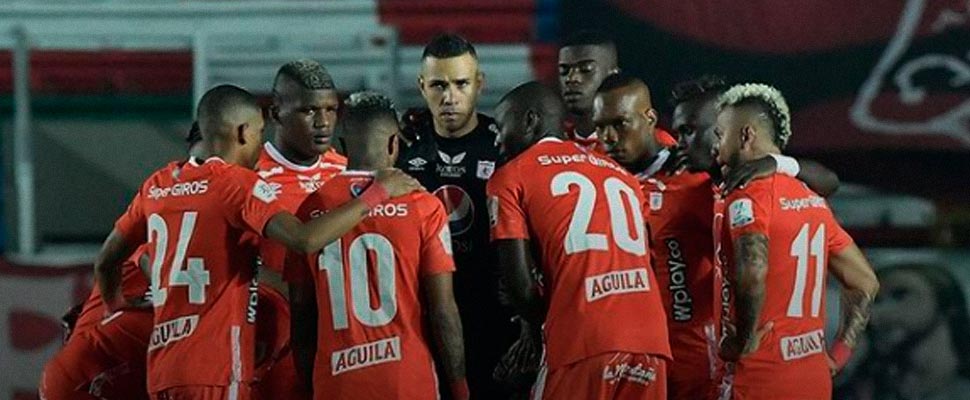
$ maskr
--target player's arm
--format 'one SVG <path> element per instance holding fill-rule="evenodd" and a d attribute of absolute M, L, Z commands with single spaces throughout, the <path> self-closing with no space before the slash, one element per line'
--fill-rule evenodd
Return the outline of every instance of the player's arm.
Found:
<path fill-rule="evenodd" d="M 761 233 L 746 233 L 739 236 L 734 243 L 736 258 L 735 262 L 737 273 L 736 277 L 735 294 L 736 315 L 733 335 L 729 334 L 722 345 L 722 356 L 726 359 L 732 361 L 757 350 L 764 330 L 758 331 L 757 325 L 764 302 L 765 294 L 765 280 L 768 268 L 768 249 L 769 244 L 767 236 Z"/>
<path fill-rule="evenodd" d="M 327 244 L 337 239 L 358 224 L 372 208 L 390 198 L 410 193 L 423 188 L 415 179 L 396 169 L 388 169 L 379 172 L 374 183 L 369 186 L 359 197 L 319 217 L 304 223 L 288 212 L 278 213 L 269 219 L 264 230 L 265 236 L 283 244 L 290 249 L 304 253 L 312 253 L 320 250 Z"/>
<path fill-rule="evenodd" d="M 829 269 L 842 285 L 842 297 L 840 326 L 835 343 L 830 353 L 832 374 L 836 373 L 845 365 L 857 343 L 860 334 L 864 331 L 870 316 L 872 303 L 879 290 L 879 283 L 871 266 L 859 248 L 853 243 L 844 249 L 829 256 Z"/>
<path fill-rule="evenodd" d="M 532 326 L 541 326 L 544 321 L 546 312 L 544 303 L 539 293 L 538 286 L 532 273 L 534 261 L 529 251 L 529 241 L 525 239 L 500 239 L 495 242 L 498 253 L 498 260 L 502 278 L 507 283 L 507 294 L 509 302 L 513 309 Z"/>
<path fill-rule="evenodd" d="M 426 297 L 428 301 L 430 314 L 429 319 L 432 325 L 432 334 L 437 346 L 439 358 L 442 362 L 442 370 L 447 380 L 450 384 L 453 397 L 457 400 L 466 400 L 468 396 L 466 377 L 462 324 L 454 297 L 452 277 L 452 273 L 437 273 L 423 278 L 422 283 Z"/>
<path fill-rule="evenodd" d="M 832 171 L 817 162 L 803 159 L 798 160 L 784 155 L 773 154 L 747 163 L 730 171 L 724 182 L 725 188 L 727 192 L 743 187 L 753 180 L 766 177 L 778 172 L 794 177 L 803 182 L 811 189 L 823 197 L 827 197 L 834 193 L 840 186 L 839 177 Z"/>
<path fill-rule="evenodd" d="M 97 282 L 108 312 L 114 313 L 130 304 L 123 296 L 122 291 L 122 264 L 132 254 L 136 247 L 129 245 L 124 235 L 116 227 L 105 240 L 94 262 L 95 279 Z"/>
<path fill-rule="evenodd" d="M 313 370 L 317 346 L 317 330 L 318 314 L 315 289 L 312 281 L 289 283 L 291 323 L 291 334 L 290 341 L 298 374 L 306 389 L 312 392 L 313 383 Z"/>

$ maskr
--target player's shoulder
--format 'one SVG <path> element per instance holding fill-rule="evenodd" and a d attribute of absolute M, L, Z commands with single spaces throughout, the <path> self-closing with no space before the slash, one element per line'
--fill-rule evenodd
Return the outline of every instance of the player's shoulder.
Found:
<path fill-rule="evenodd" d="M 402 200 L 408 204 L 412 204 L 417 211 L 420 218 L 426 217 L 436 212 L 445 212 L 444 206 L 441 200 L 436 196 L 426 191 L 418 191 L 406 195 Z"/>
<path fill-rule="evenodd" d="M 769 176 L 751 181 L 745 185 L 734 190 L 727 194 L 726 198 L 728 203 L 736 199 L 749 198 L 759 201 L 768 201 L 776 196 L 776 194 L 781 187 L 778 183 L 787 177 L 780 173 L 775 173 Z"/>
<path fill-rule="evenodd" d="M 335 149 L 331 148 L 323 154 L 321 158 L 321 166 L 325 168 L 334 168 L 342 170 L 346 170 L 347 161 L 347 157 L 339 153 Z"/>

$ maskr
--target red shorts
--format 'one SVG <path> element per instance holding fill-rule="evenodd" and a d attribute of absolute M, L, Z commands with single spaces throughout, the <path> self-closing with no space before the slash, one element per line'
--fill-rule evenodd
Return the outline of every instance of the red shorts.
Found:
<path fill-rule="evenodd" d="M 281 399 L 306 400 L 312 399 L 312 393 L 308 390 L 301 390 L 302 384 L 299 379 L 291 351 L 287 348 L 282 358 L 274 362 L 272 366 L 265 373 L 258 377 L 252 388 L 253 395 L 254 399 L 260 400 Z"/>
<path fill-rule="evenodd" d="M 250 386 L 242 384 L 235 387 L 221 386 L 178 386 L 165 389 L 151 394 L 151 400 L 251 400 Z"/>
<path fill-rule="evenodd" d="M 716 340 L 714 336 L 714 326 L 709 326 L 709 332 L 705 332 L 705 327 L 697 327 L 690 330 L 671 331 L 670 340 L 673 359 L 667 366 L 668 381 L 667 389 L 669 399 L 674 400 L 712 399 L 716 393 L 718 364 L 720 363 L 717 353 Z"/>
<path fill-rule="evenodd" d="M 39 387 L 40 398 L 49 400 L 62 399 L 147 399 L 145 360 L 143 356 L 135 360 L 120 359 L 108 351 L 86 332 L 79 332 L 74 334 L 65 346 L 45 366 Z"/>
<path fill-rule="evenodd" d="M 531 397 L 535 400 L 556 399 L 598 400 L 621 399 L 657 399 L 662 400 L 667 398 L 666 383 L 666 360 L 652 355 L 615 352 L 595 356 L 555 369 L 543 368 L 540 372 Z"/>
<path fill-rule="evenodd" d="M 803 400 L 832 399 L 832 378 L 823 358 L 820 363 L 817 356 L 812 360 L 805 360 L 787 365 L 782 363 L 753 363 L 749 362 L 733 363 L 725 363 L 717 400 L 766 400 L 783 398 L 787 400 Z"/>

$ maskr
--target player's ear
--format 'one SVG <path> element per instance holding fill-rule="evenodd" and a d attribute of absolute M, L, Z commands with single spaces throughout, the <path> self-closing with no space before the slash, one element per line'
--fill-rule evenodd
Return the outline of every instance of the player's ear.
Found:
<path fill-rule="evenodd" d="M 740 149 L 749 149 L 753 144 L 757 134 L 753 126 L 749 124 L 742 126 L 740 137 Z"/>
<path fill-rule="evenodd" d="M 234 133 L 236 137 L 237 142 L 241 145 L 245 145 L 247 141 L 246 134 L 249 128 L 249 122 L 243 123 L 237 126 Z"/>
<path fill-rule="evenodd" d="M 425 92 L 425 90 L 424 85 L 425 81 L 423 77 L 419 74 L 416 81 L 419 91 L 423 96 Z"/>
<path fill-rule="evenodd" d="M 525 128 L 527 132 L 531 135 L 537 135 L 541 133 L 541 127 L 542 123 L 540 115 L 534 109 L 530 109 L 526 111 L 525 120 L 526 124 Z"/>
<path fill-rule="evenodd" d="M 645 113 L 645 116 L 648 122 L 648 123 L 651 127 L 655 127 L 657 125 L 658 119 L 658 115 L 655 109 L 653 108 L 648 108 Z"/>
<path fill-rule="evenodd" d="M 281 123 L 279 113 L 279 109 L 276 105 L 276 101 L 274 98 L 274 103 L 269 106 L 269 113 L 271 118 L 275 121 L 279 123 Z"/>
<path fill-rule="evenodd" d="M 399 145 L 400 147 L 399 138 L 399 134 L 390 135 L 389 140 L 387 146 L 388 155 L 392 161 L 392 165 L 396 162 L 399 152 Z"/>
<path fill-rule="evenodd" d="M 486 84 L 486 80 L 484 72 L 479 71 L 476 76 L 476 78 L 478 82 L 477 91 L 479 95 L 483 90 Z"/>

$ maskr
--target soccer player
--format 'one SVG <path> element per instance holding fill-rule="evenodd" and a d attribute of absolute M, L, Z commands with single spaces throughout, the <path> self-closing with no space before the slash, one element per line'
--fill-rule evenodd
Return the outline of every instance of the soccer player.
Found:
<path fill-rule="evenodd" d="M 495 142 L 497 131 L 493 119 L 476 111 L 478 98 L 485 82 L 474 46 L 461 36 L 446 34 L 435 37 L 424 49 L 418 84 L 428 110 L 404 116 L 405 131 L 409 131 L 412 143 L 402 149 L 396 165 L 417 179 L 443 202 L 448 212 L 457 268 L 454 276 L 455 294 L 462 318 L 466 341 L 475 345 L 466 347 L 469 384 L 474 397 L 489 398 L 506 398 L 509 394 L 492 379 L 492 372 L 504 352 L 516 339 L 519 329 L 511 322 L 512 312 L 499 301 L 499 280 L 494 252 L 488 241 L 487 210 L 485 198 L 485 187 L 494 170 L 499 157 Z"/>
<path fill-rule="evenodd" d="M 728 262 L 724 275 L 733 291 L 733 307 L 726 323 L 720 351 L 721 357 L 727 362 L 721 398 L 748 399 L 831 399 L 831 378 L 846 362 L 868 320 L 872 300 L 878 291 L 878 281 L 863 254 L 836 221 L 825 200 L 796 179 L 777 173 L 767 178 L 755 180 L 729 194 L 725 200 L 727 212 L 722 222 L 723 246 Z M 717 161 L 726 168 L 734 168 L 745 162 L 781 153 L 791 136 L 789 109 L 780 92 L 770 86 L 759 84 L 745 84 L 731 87 L 719 100 L 715 132 L 718 138 Z M 824 336 L 825 308 L 824 299 L 827 271 L 831 271 L 844 290 L 841 326 L 830 351 Z"/>
<path fill-rule="evenodd" d="M 534 399 L 666 399 L 665 365 L 670 356 L 665 317 L 646 243 L 647 233 L 641 211 L 644 200 L 635 178 L 613 161 L 582 149 L 574 142 L 564 141 L 561 122 L 564 111 L 560 97 L 552 90 L 532 81 L 514 89 L 497 104 L 501 152 L 510 160 L 498 170 L 488 185 L 493 240 L 497 245 L 502 273 L 509 284 L 513 306 L 534 327 L 543 326 L 547 362 L 534 387 Z M 542 297 L 532 273 L 536 264 L 545 278 Z"/>
<path fill-rule="evenodd" d="M 454 268 L 447 215 L 440 201 L 426 192 L 418 192 L 377 206 L 363 221 L 319 253 L 291 256 L 288 261 L 287 278 L 291 283 L 293 317 L 293 344 L 303 371 L 311 372 L 315 398 L 393 399 L 432 399 L 438 397 L 438 386 L 428 340 L 425 336 L 423 324 L 429 322 L 452 398 L 468 399 L 461 322 L 452 292 L 452 274 Z M 399 153 L 397 115 L 389 99 L 372 91 L 350 95 L 342 120 L 341 142 L 349 157 L 349 169 L 335 177 L 301 206 L 299 216 L 306 220 L 323 215 L 352 200 L 373 183 L 375 171 L 390 167 Z"/>
<path fill-rule="evenodd" d="M 263 145 L 256 167 L 258 175 L 275 189 L 280 203 L 288 211 L 294 214 L 307 196 L 321 187 L 324 182 L 344 169 L 347 160 L 335 151 L 332 145 L 339 104 L 339 98 L 332 79 L 327 70 L 315 61 L 303 59 L 287 63 L 279 69 L 274 81 L 272 93 L 273 104 L 270 108 L 270 117 L 279 125 L 274 138 Z M 262 266 L 281 274 L 286 251 L 284 246 L 273 241 L 265 241 L 261 246 L 260 254 Z"/>
<path fill-rule="evenodd" d="M 70 332 L 65 345 L 45 366 L 39 387 L 39 398 L 48 400 L 149 399 L 146 384 L 145 354 L 152 328 L 152 314 L 150 310 L 131 310 L 119 311 L 106 317 L 106 309 L 99 290 L 96 286 L 84 304 L 73 326 L 69 326 Z M 121 266 L 124 295 L 133 298 L 145 295 L 149 285 L 138 264 L 144 253 L 143 249 L 139 249 Z"/>
<path fill-rule="evenodd" d="M 315 252 L 357 224 L 373 206 L 393 195 L 402 195 L 421 187 L 399 171 L 382 171 L 373 185 L 356 200 L 317 220 L 304 224 L 277 204 L 275 191 L 252 171 L 258 156 L 264 122 L 255 98 L 245 90 L 229 85 L 221 85 L 209 90 L 200 101 L 197 114 L 202 137 L 202 152 L 208 158 L 171 163 L 148 178 L 105 242 L 95 262 L 95 275 L 108 312 L 128 307 L 143 307 L 142 301 L 123 297 L 118 266 L 134 249 L 147 241 L 151 263 L 150 282 L 151 304 L 154 308 L 154 326 L 148 348 L 148 389 L 153 399 L 251 398 L 249 387 L 253 372 L 255 310 L 249 300 L 258 295 L 252 266 L 258 249 L 243 240 L 248 233 L 275 239 L 298 251 Z"/>

